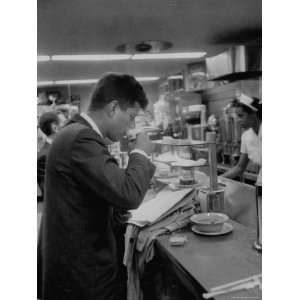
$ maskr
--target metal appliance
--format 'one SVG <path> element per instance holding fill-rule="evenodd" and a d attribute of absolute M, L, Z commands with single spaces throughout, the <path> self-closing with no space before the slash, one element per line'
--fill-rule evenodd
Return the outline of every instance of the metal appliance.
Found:
<path fill-rule="evenodd" d="M 222 151 L 222 163 L 226 165 L 233 166 L 238 162 L 240 153 L 240 149 L 241 133 L 242 132 L 241 127 L 239 123 L 232 113 L 230 105 L 226 105 L 222 110 L 222 115 L 219 121 L 220 129 L 220 133 L 219 144 Z"/>
<path fill-rule="evenodd" d="M 262 64 L 262 56 L 261 45 L 257 44 L 252 45 L 240 45 L 229 48 L 228 50 L 219 54 L 215 56 L 206 58 L 206 64 L 208 76 L 209 80 L 226 80 L 230 81 L 246 79 L 253 78 L 261 76 Z"/>
<path fill-rule="evenodd" d="M 206 141 L 208 149 L 209 159 L 209 173 L 210 183 L 208 188 L 199 189 L 198 195 L 198 199 L 200 203 L 200 207 L 202 212 L 224 212 L 225 207 L 225 203 L 224 194 L 225 193 L 224 186 L 218 183 L 217 170 L 217 164 L 216 141 L 216 134 L 213 132 L 207 132 L 206 137 Z"/>
<path fill-rule="evenodd" d="M 206 120 L 206 106 L 202 104 L 198 104 L 196 105 L 192 105 L 186 106 L 182 108 L 182 112 L 183 120 L 185 124 L 187 132 L 187 139 L 190 140 L 195 140 L 204 141 L 205 139 L 205 133 L 207 125 Z"/>

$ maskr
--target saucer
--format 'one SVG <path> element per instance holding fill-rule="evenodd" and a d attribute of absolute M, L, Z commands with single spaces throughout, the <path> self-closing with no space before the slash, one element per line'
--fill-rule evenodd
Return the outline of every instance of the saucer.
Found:
<path fill-rule="evenodd" d="M 181 184 L 178 182 L 174 182 L 176 183 L 173 183 L 176 189 L 177 188 L 192 188 L 203 187 L 203 184 L 201 182 L 197 182 L 190 184 Z"/>
<path fill-rule="evenodd" d="M 191 228 L 192 231 L 197 234 L 209 236 L 215 236 L 227 234 L 233 231 L 233 225 L 232 225 L 229 223 L 224 223 L 222 230 L 218 232 L 208 232 L 198 231 L 200 230 L 196 229 L 196 225 L 193 225 Z"/>
<path fill-rule="evenodd" d="M 170 174 L 166 176 L 158 175 L 154 175 L 155 178 L 161 180 L 166 180 L 174 178 L 177 178 L 178 176 L 178 174 Z"/>

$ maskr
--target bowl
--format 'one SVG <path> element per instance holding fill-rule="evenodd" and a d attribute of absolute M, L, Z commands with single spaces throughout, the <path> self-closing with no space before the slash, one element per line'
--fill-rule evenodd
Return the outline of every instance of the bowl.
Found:
<path fill-rule="evenodd" d="M 225 222 L 229 220 L 229 218 L 226 214 L 218 213 L 211 212 L 209 213 L 202 213 L 193 215 L 190 219 L 193 224 L 195 225 L 197 230 L 203 232 L 220 232 L 222 229 Z"/>

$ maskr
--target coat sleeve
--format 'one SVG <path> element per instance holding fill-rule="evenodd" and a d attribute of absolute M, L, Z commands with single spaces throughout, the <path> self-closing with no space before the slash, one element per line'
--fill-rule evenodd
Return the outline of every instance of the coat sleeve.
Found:
<path fill-rule="evenodd" d="M 41 190 L 42 194 L 44 193 L 44 183 L 45 173 L 46 159 L 46 155 L 41 155 L 43 156 L 38 157 L 37 162 L 37 181 Z"/>
<path fill-rule="evenodd" d="M 112 205 L 119 208 L 128 209 L 135 209 L 140 205 L 149 186 L 150 181 L 154 173 L 155 169 L 154 165 L 145 157 L 138 153 L 130 155 L 128 166 L 125 170 L 119 168 L 117 162 L 110 154 L 104 144 L 89 131 L 86 131 L 78 135 L 72 148 L 71 162 L 72 166 L 72 172 L 76 179 L 82 185 L 93 193 L 98 197 L 106 200 Z"/>

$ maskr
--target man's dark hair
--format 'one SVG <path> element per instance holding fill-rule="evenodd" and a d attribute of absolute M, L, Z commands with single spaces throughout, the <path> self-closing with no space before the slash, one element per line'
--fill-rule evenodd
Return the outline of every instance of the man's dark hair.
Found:
<path fill-rule="evenodd" d="M 142 87 L 140 83 L 132 76 L 125 74 L 107 73 L 98 81 L 92 93 L 89 108 L 90 111 L 101 109 L 106 105 L 116 99 L 123 110 L 129 107 L 133 107 L 137 102 L 143 110 L 145 109 L 148 103 L 148 100 Z"/>
<path fill-rule="evenodd" d="M 39 119 L 39 126 L 43 133 L 47 135 L 48 136 L 52 134 L 52 130 L 51 126 L 53 123 L 58 124 L 59 122 L 58 115 L 57 117 L 57 112 L 47 112 L 43 114 L 42 114 Z"/>

